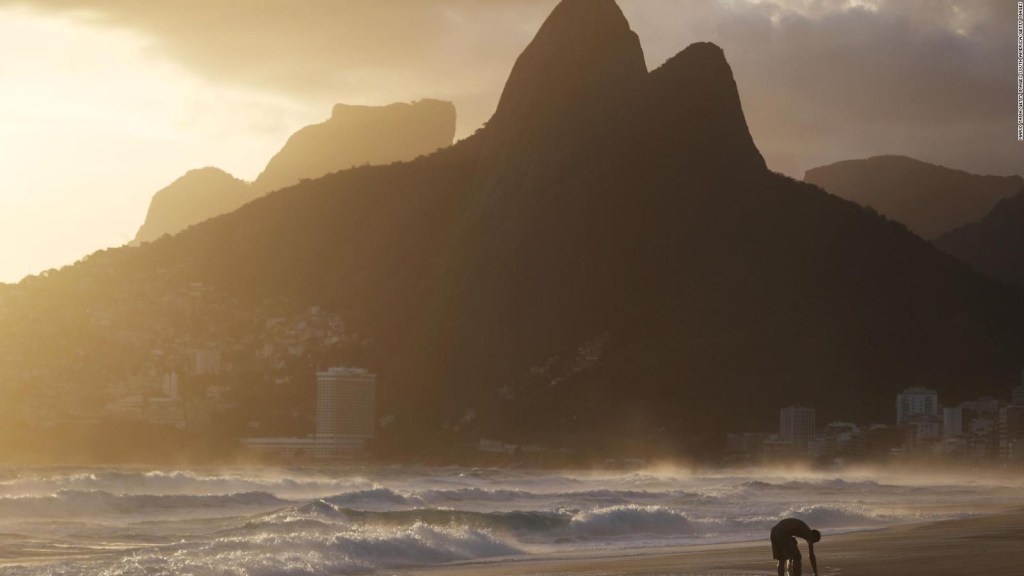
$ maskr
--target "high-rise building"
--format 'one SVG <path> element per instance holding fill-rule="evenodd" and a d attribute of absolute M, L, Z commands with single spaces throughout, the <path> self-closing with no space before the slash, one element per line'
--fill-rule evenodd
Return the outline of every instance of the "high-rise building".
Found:
<path fill-rule="evenodd" d="M 321 457 L 331 457 L 345 452 L 362 449 L 366 441 L 374 437 L 376 425 L 376 410 L 375 401 L 376 375 L 364 369 L 335 367 L 323 372 L 317 372 L 316 441 L 316 456 Z"/>
<path fill-rule="evenodd" d="M 1024 406 L 1024 371 L 1022 371 L 1021 376 L 1021 381 L 1020 385 L 1013 389 L 1011 396 L 1011 405 L 1016 406 Z"/>
<path fill-rule="evenodd" d="M 937 393 L 933 390 L 922 387 L 912 387 L 897 395 L 896 403 L 897 413 L 897 428 L 912 427 L 913 434 L 905 448 L 916 450 L 923 448 L 933 441 L 937 440 L 945 434 L 944 412 L 940 417 L 940 410 Z"/>
<path fill-rule="evenodd" d="M 955 407 L 945 407 L 943 410 L 943 438 L 947 439 L 959 437 L 963 434 L 963 411 L 961 406 Z"/>
<path fill-rule="evenodd" d="M 221 356 L 219 351 L 214 349 L 193 350 L 192 359 L 192 374 L 196 376 L 211 375 L 219 374 L 221 370 Z"/>
<path fill-rule="evenodd" d="M 897 426 L 902 426 L 919 421 L 921 416 L 938 418 L 939 413 L 938 394 L 933 390 L 922 387 L 913 387 L 905 390 L 897 396 L 896 406 L 897 410 Z"/>
<path fill-rule="evenodd" d="M 1024 406 L 1016 406 L 1012 405 L 1001 408 L 999 414 L 998 431 L 999 453 L 1003 460 L 1019 463 L 1024 460 Z"/>
<path fill-rule="evenodd" d="M 791 443 L 795 451 L 805 451 L 810 443 L 815 439 L 815 409 L 796 406 L 780 409 L 780 429 L 779 436 L 782 441 Z"/>

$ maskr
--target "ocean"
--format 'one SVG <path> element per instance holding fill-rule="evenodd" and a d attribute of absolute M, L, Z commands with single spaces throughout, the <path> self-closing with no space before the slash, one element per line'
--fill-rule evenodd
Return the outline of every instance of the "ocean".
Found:
<path fill-rule="evenodd" d="M 824 534 L 877 528 L 900 523 L 978 515 L 1020 504 L 1024 479 L 980 473 L 977 477 L 873 471 L 820 472 L 771 470 L 695 471 L 673 466 L 638 471 L 561 472 L 394 466 L 338 469 L 260 468 L 174 470 L 23 468 L 0 469 L 0 573 L 13 576 L 70 575 L 190 575 L 315 576 L 371 573 L 465 561 L 506 561 L 528 555 L 653 548 L 765 539 L 773 523 L 787 516 L 801 517 Z"/>

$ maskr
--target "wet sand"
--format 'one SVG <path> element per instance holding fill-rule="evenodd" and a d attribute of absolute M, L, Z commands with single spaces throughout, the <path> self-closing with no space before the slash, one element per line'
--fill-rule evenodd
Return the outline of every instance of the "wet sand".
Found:
<path fill-rule="evenodd" d="M 821 576 L 865 575 L 878 576 L 1010 576 L 1024 574 L 1024 507 L 1004 512 L 975 518 L 903 525 L 874 531 L 828 536 L 815 546 Z M 760 576 L 777 574 L 766 534 L 764 542 L 704 546 L 670 549 L 625 551 L 546 557 L 542 556 L 501 562 L 448 565 L 406 572 L 410 575 L 437 576 L 442 574 L 458 576 L 595 575 L 631 574 L 639 575 L 732 576 Z M 801 550 L 804 555 L 804 574 L 811 575 L 805 547 L 801 540 Z"/>

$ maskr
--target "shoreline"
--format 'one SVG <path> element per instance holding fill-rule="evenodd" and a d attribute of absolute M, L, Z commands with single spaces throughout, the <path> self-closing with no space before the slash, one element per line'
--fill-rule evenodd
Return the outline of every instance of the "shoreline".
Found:
<path fill-rule="evenodd" d="M 820 576 L 839 576 L 847 574 L 869 574 L 875 576 L 961 576 L 974 573 L 995 574 L 1019 574 L 1024 564 L 1024 506 L 967 518 L 910 523 L 827 536 L 815 546 Z M 775 576 L 776 568 L 766 534 L 764 540 L 667 548 L 558 553 L 459 563 L 387 572 L 409 576 L 451 576 L 602 575 L 616 574 L 710 576 L 728 575 Z M 799 544 L 804 558 L 804 574 L 811 575 L 805 543 Z"/>

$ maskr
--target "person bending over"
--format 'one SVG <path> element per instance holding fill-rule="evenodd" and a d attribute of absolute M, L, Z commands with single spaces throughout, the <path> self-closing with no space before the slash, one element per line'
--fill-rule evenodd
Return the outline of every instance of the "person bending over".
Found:
<path fill-rule="evenodd" d="M 820 542 L 821 536 L 819 531 L 813 530 L 804 522 L 795 518 L 788 518 L 781 521 L 772 528 L 770 535 L 774 559 L 778 560 L 778 576 L 784 576 L 788 561 L 791 569 L 791 576 L 802 576 L 801 556 L 796 539 L 798 537 L 807 540 L 810 561 L 814 576 L 818 574 L 814 549 L 814 543 Z"/>

